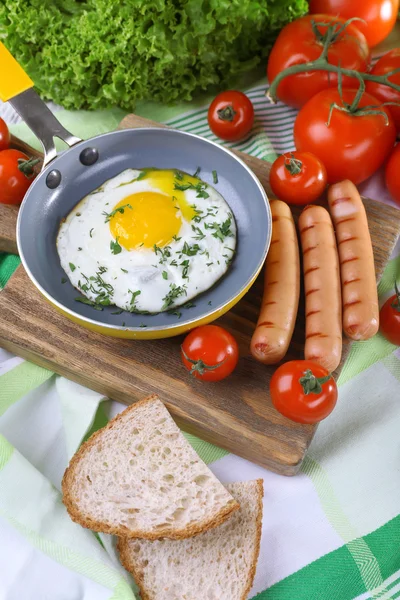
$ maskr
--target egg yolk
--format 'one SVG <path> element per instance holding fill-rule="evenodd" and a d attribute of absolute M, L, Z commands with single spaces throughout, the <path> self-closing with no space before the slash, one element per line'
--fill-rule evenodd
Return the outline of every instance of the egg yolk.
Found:
<path fill-rule="evenodd" d="M 111 233 L 116 240 L 117 236 L 119 244 L 128 250 L 140 247 L 151 248 L 155 245 L 162 247 L 170 243 L 174 236 L 178 236 L 182 221 L 181 217 L 190 222 L 196 213 L 193 207 L 187 203 L 184 190 L 175 189 L 176 184 L 183 186 L 191 183 L 196 186 L 199 180 L 186 174 L 182 174 L 182 179 L 176 179 L 177 172 L 172 170 L 146 169 L 144 176 L 140 179 L 146 179 L 154 190 L 138 192 L 126 197 L 113 207 L 113 214 L 109 222 Z"/>

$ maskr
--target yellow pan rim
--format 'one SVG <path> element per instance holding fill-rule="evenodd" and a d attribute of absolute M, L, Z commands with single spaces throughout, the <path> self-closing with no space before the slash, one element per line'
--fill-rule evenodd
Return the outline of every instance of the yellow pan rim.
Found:
<path fill-rule="evenodd" d="M 233 298 L 228 301 L 225 305 L 195 320 L 178 325 L 165 328 L 148 328 L 113 328 L 79 318 L 65 310 L 55 303 L 46 295 L 45 298 L 58 312 L 62 314 L 70 320 L 88 330 L 108 336 L 123 339 L 152 340 L 173 337 L 184 334 L 188 331 L 200 326 L 208 324 L 220 317 L 230 310 L 240 301 L 253 285 L 262 267 L 262 265 L 250 282 Z"/>

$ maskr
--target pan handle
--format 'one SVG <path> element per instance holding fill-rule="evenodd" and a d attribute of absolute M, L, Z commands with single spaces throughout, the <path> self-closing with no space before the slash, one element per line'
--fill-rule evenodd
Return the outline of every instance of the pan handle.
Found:
<path fill-rule="evenodd" d="M 43 147 L 44 153 L 43 168 L 56 157 L 57 153 L 54 141 L 54 137 L 62 140 L 70 147 L 83 140 L 73 135 L 61 125 L 54 115 L 33 89 L 33 82 L 3 44 L 0 41 L 0 70 L 1 74 L 0 89 L 0 100 L 9 102 L 39 139 Z"/>

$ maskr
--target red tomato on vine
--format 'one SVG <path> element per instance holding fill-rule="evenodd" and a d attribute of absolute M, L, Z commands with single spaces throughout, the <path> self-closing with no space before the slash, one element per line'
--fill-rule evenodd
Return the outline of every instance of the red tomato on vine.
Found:
<path fill-rule="evenodd" d="M 327 53 L 327 58 L 330 64 L 349 69 L 365 72 L 368 68 L 370 60 L 370 52 L 365 37 L 352 22 L 346 25 L 344 19 L 322 14 L 306 16 L 290 23 L 282 29 L 275 43 L 269 56 L 267 71 L 267 76 L 270 83 L 285 69 L 294 65 L 306 63 L 318 59 L 323 51 L 323 46 L 329 36 L 330 43 Z M 278 86 L 277 95 L 280 100 L 286 104 L 299 108 L 319 92 L 328 88 L 337 88 L 338 80 L 337 74 L 319 70 L 309 73 L 300 73 L 288 76 Z M 354 78 L 343 77 L 343 86 L 355 85 Z"/>

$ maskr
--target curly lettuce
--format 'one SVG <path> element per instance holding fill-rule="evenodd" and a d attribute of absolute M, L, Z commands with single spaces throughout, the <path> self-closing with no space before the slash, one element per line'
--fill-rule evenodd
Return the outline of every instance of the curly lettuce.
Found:
<path fill-rule="evenodd" d="M 51 100 L 69 109 L 93 109 L 116 106 L 132 111 L 137 100 L 150 100 L 168 103 L 192 99 L 193 95 L 212 86 L 228 86 L 239 74 L 251 69 L 265 59 L 279 30 L 288 22 L 305 13 L 308 7 L 306 0 L 119 0 L 0 0 L 0 38 L 35 82 L 36 88 L 44 99 Z"/>

